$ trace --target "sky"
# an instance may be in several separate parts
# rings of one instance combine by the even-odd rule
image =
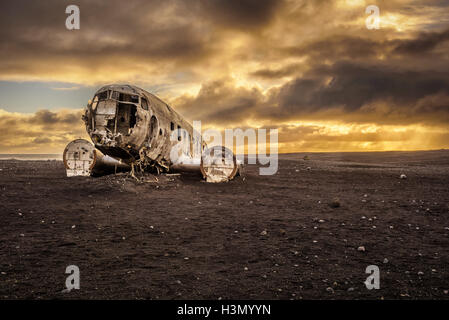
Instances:
[[[81,1],[44,0],[40,1],[11,0],[0,2],[0,153],[61,153],[67,143],[76,138],[88,138],[81,118],[82,110],[97,89],[106,84],[125,83],[136,85],[160,97],[190,121],[201,120],[204,128],[228,129],[237,128],[275,128],[279,130],[279,152],[377,151],[394,150],[421,150],[449,148],[449,1],[437,0],[202,0],[175,0],[129,1],[109,0]],[[76,4],[80,10],[80,30],[68,30],[65,25],[67,5]],[[380,10],[379,29],[367,29],[367,5],[376,5]]]

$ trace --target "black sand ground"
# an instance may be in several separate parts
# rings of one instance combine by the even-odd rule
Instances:
[[[203,183],[196,177],[161,176],[157,183],[138,184],[124,175],[95,178],[67,178],[61,161],[0,161],[0,298],[5,299],[71,299],[75,298],[166,299],[358,299],[449,299],[449,151],[381,153],[309,154],[310,160],[303,160],[303,154],[281,155],[278,175],[259,177],[257,166],[248,166],[245,178],[218,185]],[[81,289],[65,293],[65,267],[72,264],[77,265],[81,272]],[[367,290],[363,282],[366,278],[365,269],[368,265],[379,265],[381,276],[381,290]],[[333,198],[339,198],[340,207],[332,207]],[[364,246],[366,251],[358,251],[359,246]],[[399,179],[404,173],[408,179]]]

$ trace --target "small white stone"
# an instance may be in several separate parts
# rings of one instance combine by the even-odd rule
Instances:
[[[364,246],[359,246],[357,250],[361,252],[365,252],[366,250]]]

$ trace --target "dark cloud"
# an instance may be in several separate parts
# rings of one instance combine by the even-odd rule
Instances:
[[[15,113],[10,113],[0,110],[0,135],[3,139],[0,139],[0,152],[6,153],[23,152],[43,153],[50,152],[61,152],[67,143],[76,138],[83,137],[87,137],[86,131],[83,123],[81,119],[82,110],[63,110],[59,111],[39,110],[35,113],[30,115],[26,115]]]
[[[256,71],[250,73],[250,75],[256,77],[269,79],[273,79],[280,78],[297,74],[298,70],[301,67],[297,64],[291,64],[280,68],[274,69],[268,68],[260,69]]]
[[[397,45],[394,50],[395,53],[404,54],[415,55],[424,53],[430,51],[434,49],[439,45],[449,40],[449,29],[441,32],[421,33],[417,37],[413,39],[403,40],[397,40],[393,42]]]
[[[271,90],[267,99],[258,88],[251,89],[235,87],[230,82],[220,81],[205,84],[196,97],[185,97],[174,101],[174,105],[187,112],[197,120],[207,120],[217,124],[236,123],[240,120],[247,119],[274,121],[282,121],[306,119],[386,123],[390,124],[419,123],[449,123],[449,71],[414,71],[398,69],[388,65],[366,65],[342,61],[330,66],[317,65],[304,75],[295,79],[276,89]]]
[[[239,87],[235,87],[231,79],[220,79],[209,83],[205,83],[201,88],[199,92],[195,97],[185,96],[180,97],[173,101],[173,105],[190,120],[199,120],[206,121],[213,124],[222,124],[237,123],[251,115],[251,110],[257,107],[264,98],[263,94],[257,89],[253,88]]]
[[[53,125],[62,123],[65,124],[72,124],[79,123],[81,118],[81,112],[71,113],[63,113],[53,112],[48,110],[42,109],[44,110],[38,110],[31,118],[26,120],[28,122],[32,124],[45,125]]]
[[[146,0],[75,1],[81,11],[81,31],[68,31],[65,27],[65,7],[74,2],[67,0],[28,1],[18,0],[0,2],[0,77],[4,79],[68,81],[78,84],[118,81],[127,82],[144,81],[154,88],[163,86],[174,107],[190,120],[202,120],[216,126],[244,126],[255,120],[268,126],[282,127],[284,122],[298,122],[302,120],[401,125],[424,124],[445,127],[449,124],[449,30],[442,17],[449,7],[446,0],[379,1],[381,12],[389,23],[379,30],[368,31],[364,25],[364,7],[352,4],[347,7],[343,1],[309,0],[239,0]],[[2,114],[0,124],[12,129],[29,143],[41,141],[40,137],[51,131],[51,143],[63,143],[67,137],[64,133],[78,133],[84,130],[79,113],[39,110],[33,116],[21,117]],[[320,127],[283,127],[283,135],[300,140],[293,132],[306,136],[312,144],[316,136],[324,137],[326,143],[336,143],[333,135],[326,136]],[[374,141],[384,133],[341,136],[342,141]],[[403,25],[393,25],[396,17]],[[388,139],[404,138],[398,134]],[[202,86],[197,94],[190,93]],[[178,91],[168,92],[174,86]]]
[[[339,62],[332,66],[318,66],[305,76],[289,83],[284,86],[277,97],[281,108],[289,113],[302,110],[310,111],[340,106],[349,112],[359,109],[366,104],[381,100],[391,101],[398,105],[408,105],[426,96],[443,92],[449,93],[449,72],[419,72],[407,70],[397,70],[388,65],[359,65],[348,62]],[[326,84],[326,78],[330,80]]]
[[[283,4],[283,0],[266,0],[262,1],[258,0],[201,0],[200,3],[203,10],[206,14],[206,17],[212,18],[217,23],[231,29],[240,29],[245,30],[259,28],[268,25],[274,17],[277,11]]]
[[[47,144],[51,142],[52,140],[48,138],[42,137],[38,137],[33,139],[33,143],[38,144]]]

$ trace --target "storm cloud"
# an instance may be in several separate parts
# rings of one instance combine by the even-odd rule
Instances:
[[[48,0],[39,2],[18,0],[0,3],[0,79],[6,81],[65,81],[77,86],[99,86],[113,82],[124,82],[138,85],[157,94],[190,120],[201,120],[210,126],[223,127],[279,127],[286,150],[320,147],[338,146],[338,150],[357,149],[357,145],[383,149],[397,146],[395,141],[414,137],[416,147],[422,146],[421,134],[436,135],[426,148],[449,147],[443,138],[447,136],[449,120],[449,71],[449,4],[444,1],[397,0],[368,3],[380,6],[381,17],[380,30],[368,30],[365,25],[365,2],[352,0],[316,1],[307,0],[259,1],[210,0],[94,1],[75,1],[81,12],[81,30],[70,31],[65,28],[65,8],[71,1]],[[83,130],[76,113],[50,111],[36,106],[34,114],[25,116],[2,113],[0,119],[4,125],[11,125],[20,119],[31,126],[57,132],[60,138],[64,129],[77,133]],[[23,128],[14,132],[37,144],[45,138],[31,137]],[[349,130],[351,134],[326,133],[327,128],[341,126],[343,132]],[[366,126],[375,132],[362,132]],[[307,140],[300,139],[294,130]]]

